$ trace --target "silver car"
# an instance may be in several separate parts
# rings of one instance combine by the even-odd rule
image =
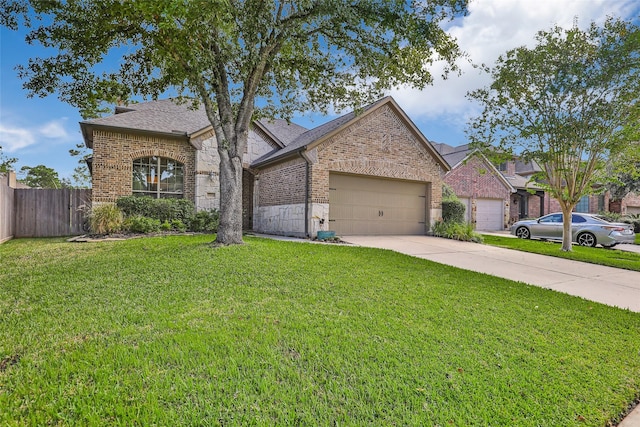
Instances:
[[[606,248],[610,248],[620,243],[635,243],[635,234],[632,225],[623,223],[611,223],[593,214],[581,213],[573,213],[571,226],[572,234],[572,241],[582,246],[589,246],[593,247],[599,244]],[[511,226],[511,234],[523,239],[534,238],[538,239],[562,241],[563,229],[563,213],[552,213],[533,220],[522,220],[515,223]]]

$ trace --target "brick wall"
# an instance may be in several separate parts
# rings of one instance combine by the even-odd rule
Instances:
[[[271,206],[297,204],[305,202],[305,175],[306,161],[299,156],[298,158],[273,165],[260,170],[258,174],[257,188],[258,202],[258,206]]]
[[[637,193],[629,193],[622,199],[621,208],[623,214],[632,213],[637,213],[637,210],[640,206],[640,193],[636,194]]]
[[[445,177],[444,181],[453,189],[455,194],[460,197],[479,198],[488,198],[508,200],[511,193],[502,180],[494,174],[497,173],[489,167],[481,157],[474,156],[464,164],[448,173]]]
[[[170,158],[182,163],[184,167],[184,197],[190,200],[194,200],[195,179],[195,148],[184,139],[161,138],[145,135],[128,134],[108,131],[96,130],[94,134],[92,188],[93,192],[92,200],[94,204],[114,202],[120,197],[132,194],[132,184],[133,160],[140,157],[157,156]]]
[[[335,135],[308,154],[313,161],[311,169],[311,202],[316,203],[329,203],[329,172],[337,172],[427,182],[431,183],[430,209],[441,209],[442,178],[444,171],[434,158],[432,154],[416,137],[390,106],[384,105]]]

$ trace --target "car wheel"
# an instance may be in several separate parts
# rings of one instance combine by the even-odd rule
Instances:
[[[518,238],[525,239],[529,239],[530,237],[530,233],[529,229],[523,226],[516,229],[516,235]]]
[[[581,246],[595,247],[597,243],[596,238],[592,233],[586,232],[585,233],[581,233],[577,238],[577,243]]]

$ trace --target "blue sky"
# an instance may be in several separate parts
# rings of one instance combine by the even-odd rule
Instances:
[[[60,101],[53,95],[46,98],[28,98],[15,70],[16,65],[26,64],[30,57],[40,57],[52,55],[40,46],[27,45],[24,41],[25,32],[15,32],[0,28],[0,145],[5,156],[18,158],[17,171],[24,165],[31,166],[42,164],[55,169],[61,177],[69,177],[77,163],[77,159],[70,156],[68,150],[83,142],[78,123],[82,119],[77,110]],[[499,55],[512,48],[522,45],[533,46],[534,36],[538,30],[547,29],[556,24],[565,27],[571,27],[576,19],[580,27],[584,28],[592,21],[603,22],[607,15],[636,21],[640,20],[640,3],[636,0],[470,0],[469,15],[452,22],[448,29],[474,62],[492,65]],[[462,77],[452,76],[446,82],[436,77],[433,87],[420,91],[409,88],[398,88],[390,93],[428,139],[456,146],[466,143],[464,131],[467,120],[478,113],[478,107],[465,98],[466,92],[488,85],[490,80],[467,63],[461,61]],[[292,120],[301,125],[311,128],[330,120],[332,116],[309,115]],[[440,76],[441,64],[435,63],[433,69],[434,76]]]

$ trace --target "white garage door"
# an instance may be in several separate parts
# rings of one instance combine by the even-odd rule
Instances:
[[[418,182],[411,182],[350,175],[330,174],[329,185],[329,228],[339,235],[391,235],[426,234],[426,198],[427,184]]]
[[[640,214],[640,206],[627,206],[627,214]]]
[[[477,199],[476,204],[476,230],[489,231],[504,230],[504,205],[502,199]]]

